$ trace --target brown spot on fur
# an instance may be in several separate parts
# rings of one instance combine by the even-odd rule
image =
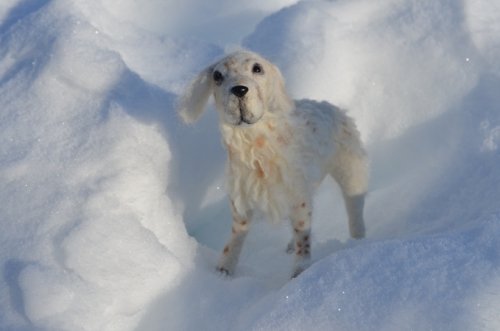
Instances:
[[[240,224],[243,226],[247,225],[247,221],[246,220],[242,220],[241,222],[240,220]]]
[[[305,208],[306,207],[306,203],[304,201],[301,205],[302,208]]]
[[[310,241],[309,240],[309,235],[304,236],[304,240],[303,238],[304,242]]]
[[[305,224],[305,221],[301,220],[302,221],[297,222],[297,226],[299,229],[303,229]]]
[[[275,129],[275,128],[271,123],[267,123],[267,127],[268,127],[270,131],[274,131]]]
[[[299,229],[295,228],[294,227],[294,232],[297,233],[300,231]]]
[[[227,246],[225,246],[223,252],[225,254],[227,254],[229,251],[229,247]]]
[[[265,145],[266,141],[265,137],[261,135],[262,136],[257,137],[254,143],[257,148],[261,148]]]
[[[258,179],[259,178],[263,178],[265,177],[265,173],[261,166],[259,161],[254,161],[254,165],[256,169]]]
[[[231,58],[227,60],[226,61],[224,64],[224,66],[228,69],[230,69],[230,67],[235,65],[236,64],[236,60]]]
[[[299,249],[296,253],[296,255],[300,255],[299,256],[303,255],[303,253],[301,249]]]

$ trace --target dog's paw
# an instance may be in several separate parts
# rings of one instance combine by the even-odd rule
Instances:
[[[365,232],[363,228],[362,230],[352,231],[351,232],[351,238],[357,240],[364,239],[365,237]]]
[[[224,267],[219,266],[217,267],[216,268],[216,272],[220,275],[224,277],[228,277],[232,276],[232,274],[229,270]]]
[[[293,254],[295,251],[295,241],[292,239],[289,243],[286,248],[286,253],[289,254]]]
[[[292,270],[292,275],[291,277],[292,279],[297,277],[311,265],[311,263],[310,256],[299,261],[296,261],[296,262]]]
[[[299,276],[305,269],[306,268],[298,267],[297,267],[292,274],[292,277],[291,278],[293,279]]]

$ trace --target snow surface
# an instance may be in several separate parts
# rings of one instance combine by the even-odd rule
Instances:
[[[425,0],[250,1],[2,0],[0,15],[0,331],[111,330],[500,330],[500,40],[500,2],[483,0]],[[230,49],[242,46],[262,53],[281,67],[293,96],[325,99],[348,109],[358,124],[372,161],[372,180],[366,208],[367,239],[350,241],[339,191],[331,179],[323,183],[315,199],[313,265],[295,280],[288,280],[292,259],[284,253],[290,230],[287,225],[277,226],[258,219],[247,240],[236,276],[227,280],[213,272],[218,254],[229,234],[231,221],[224,190],[224,151],[220,145],[215,112],[210,108],[199,123],[189,128],[180,123],[175,113],[175,99],[187,82],[200,70]]]

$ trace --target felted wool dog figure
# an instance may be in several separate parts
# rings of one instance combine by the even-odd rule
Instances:
[[[277,67],[256,53],[245,51],[237,51],[212,64],[198,75],[180,98],[179,109],[180,116],[187,124],[196,121],[203,111],[210,96],[214,96],[216,108],[219,114],[222,139],[228,153],[227,170],[227,188],[230,199],[233,220],[231,238],[224,248],[217,268],[221,273],[233,274],[255,210],[262,212],[273,220],[290,219],[293,231],[293,236],[287,250],[295,255],[292,277],[296,276],[309,265],[311,253],[311,235],[312,197],[315,189],[328,174],[332,176],[341,188],[348,217],[350,235],[355,238],[362,238],[365,234],[363,210],[368,181],[368,162],[355,123],[342,110],[326,102],[318,102],[306,99],[294,101],[287,95],[283,78]]]

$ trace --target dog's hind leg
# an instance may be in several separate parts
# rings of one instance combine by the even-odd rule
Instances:
[[[225,245],[217,267],[217,269],[221,274],[232,275],[236,267],[243,244],[249,229],[249,226],[251,221],[252,213],[248,212],[244,215],[240,215],[236,210],[233,203],[231,203],[232,215],[233,219],[232,226],[232,232],[231,237],[227,244]]]
[[[364,204],[369,178],[368,163],[366,154],[363,148],[356,128],[353,121],[349,118],[345,116],[342,123],[341,129],[336,138],[336,150],[331,164],[330,173],[338,183],[342,191],[348,218],[350,234],[354,238],[363,238],[365,235],[365,227],[363,215]]]
[[[365,194],[363,194],[350,196],[344,195],[344,198],[346,209],[348,216],[348,221],[350,234],[352,238],[360,239],[365,237],[365,226],[364,222],[363,213]]]
[[[339,157],[343,157],[345,159],[336,166],[332,172],[332,175],[339,185],[342,192],[347,214],[350,233],[351,237],[356,238],[363,238],[365,235],[365,227],[363,215],[364,203],[366,193],[368,178],[366,160],[361,155],[344,155]]]

